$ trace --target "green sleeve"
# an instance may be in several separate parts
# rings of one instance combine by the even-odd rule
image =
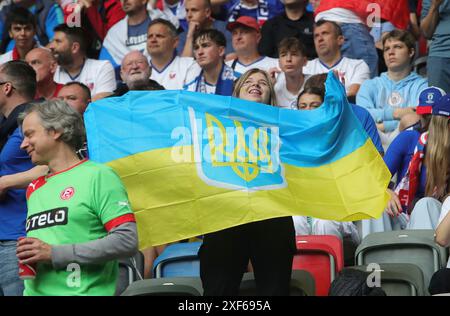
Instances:
[[[123,215],[133,213],[129,201],[127,193],[119,177],[110,167],[103,166],[98,172],[95,178],[94,183],[93,206],[103,225],[114,219]]]

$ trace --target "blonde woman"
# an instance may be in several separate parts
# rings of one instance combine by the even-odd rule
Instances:
[[[247,100],[253,101],[274,106],[278,106],[274,89],[274,86],[268,72],[255,68],[247,71],[236,82],[234,87],[232,96],[242,99]],[[254,87],[253,83],[258,83],[259,88],[257,89],[264,93],[264,95],[257,95],[260,93],[250,93],[250,88]]]
[[[199,252],[200,260],[200,272],[205,296],[235,296],[239,294],[239,289],[242,277],[250,260],[254,270],[258,295],[268,296],[281,295],[288,295],[292,269],[292,261],[295,250],[295,232],[291,216],[265,220],[241,225],[205,235],[204,240]],[[276,99],[272,83],[268,74],[262,70],[252,69],[241,76],[234,87],[233,96],[242,99],[275,106]]]

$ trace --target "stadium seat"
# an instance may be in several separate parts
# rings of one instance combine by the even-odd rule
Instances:
[[[404,230],[398,231],[375,233],[371,234],[365,237],[355,253],[355,260],[357,265],[363,265],[373,263],[407,263],[414,264],[422,270],[425,284],[428,285],[434,272],[445,266],[447,259],[447,250],[434,242],[434,230]]]
[[[383,264],[379,264],[380,270],[380,283],[381,287],[385,292],[387,296],[423,296],[427,294],[422,271],[419,267],[413,264],[401,263],[385,263]],[[356,269],[362,271],[366,271],[370,273],[376,272],[378,271],[367,269],[367,265],[363,265],[361,266],[348,267],[345,269]]]
[[[422,57],[418,57],[413,63],[413,70],[418,74],[424,77],[427,77],[427,56],[420,56]]]
[[[450,293],[442,293],[440,294],[436,294],[431,296],[450,296]]]
[[[198,254],[198,252],[202,242],[190,242],[188,243],[184,242],[169,245],[164,250],[155,260],[153,266],[153,274],[155,278],[170,277],[200,277],[200,264]]]
[[[337,236],[327,235],[310,235],[306,236],[297,236],[296,238],[297,252],[294,257],[293,262],[293,270],[305,270],[311,273],[315,280],[316,296],[324,296],[328,295],[329,286],[336,276],[338,272],[342,270],[344,266],[343,249],[342,241]]]
[[[200,278],[194,277],[178,277],[176,278],[162,278],[141,280],[130,284],[127,288],[120,296],[202,296],[203,291]]]
[[[144,258],[143,253],[139,251],[132,257],[118,260],[119,270],[119,275],[116,288],[116,295],[120,295],[129,285],[138,280],[142,280],[144,273]]]
[[[302,270],[293,270],[291,279],[290,296],[315,296],[315,282],[313,277],[308,271]],[[253,272],[244,273],[241,283],[239,296],[257,296],[256,285]]]

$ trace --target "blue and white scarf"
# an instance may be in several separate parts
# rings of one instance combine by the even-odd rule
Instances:
[[[233,92],[233,86],[235,78],[233,69],[224,63],[223,62],[220,75],[218,81],[216,85],[215,93],[216,95],[231,96]],[[196,87],[195,91],[205,93],[207,93],[207,84],[204,78],[203,73],[203,69],[199,75],[196,79]]]

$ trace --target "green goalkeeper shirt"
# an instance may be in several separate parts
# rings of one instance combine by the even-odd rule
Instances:
[[[28,212],[26,225],[27,237],[35,237],[51,245],[73,244],[84,243],[105,237],[110,230],[126,222],[134,221],[134,216],[130,207],[127,194],[118,176],[108,166],[84,160],[70,168],[58,173],[39,178],[31,183],[27,191],[27,198]],[[37,263],[36,279],[26,280],[24,295],[114,295],[118,274],[118,266],[117,261],[110,261],[100,264],[85,264],[71,263],[64,269],[56,269],[49,263]]]

